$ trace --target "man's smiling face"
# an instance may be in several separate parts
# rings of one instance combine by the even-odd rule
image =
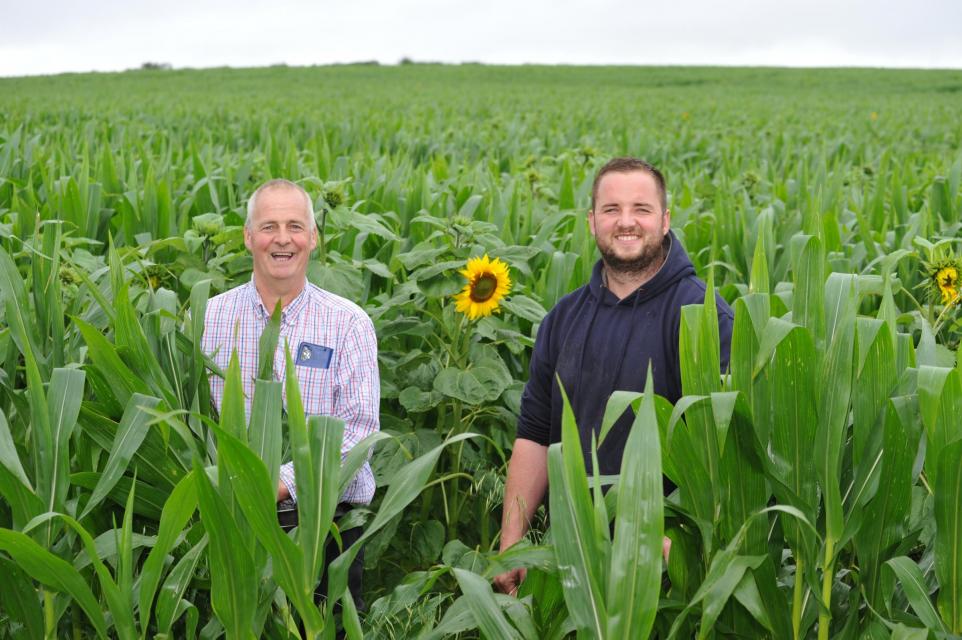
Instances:
[[[259,193],[249,226],[245,226],[245,244],[253,257],[253,269],[258,288],[265,287],[269,290],[285,291],[306,279],[307,266],[310,254],[317,244],[316,226],[304,195],[295,189],[277,187]]]
[[[664,254],[662,244],[670,223],[670,213],[662,209],[660,193],[656,182],[652,175],[644,171],[614,172],[603,175],[599,184],[594,208],[589,214],[589,225],[606,265],[615,271],[637,273],[659,266]]]

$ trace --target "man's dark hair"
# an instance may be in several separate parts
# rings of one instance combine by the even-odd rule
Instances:
[[[644,160],[632,157],[618,157],[610,160],[599,170],[594,179],[591,198],[591,209],[594,210],[599,184],[604,175],[615,172],[626,173],[637,171],[644,171],[653,177],[658,188],[660,204],[663,212],[667,209],[667,198],[665,178],[659,170],[650,163]]]

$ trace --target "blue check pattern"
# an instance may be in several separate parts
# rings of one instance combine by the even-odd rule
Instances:
[[[274,379],[284,381],[286,368],[284,349],[285,340],[292,351],[304,343],[330,348],[328,367],[297,366],[298,352],[291,352],[306,415],[326,415],[341,418],[346,423],[341,453],[342,460],[358,442],[379,429],[379,401],[380,393],[376,338],[371,320],[359,306],[307,282],[302,292],[282,310],[280,339],[275,353],[273,371]],[[222,370],[227,370],[232,350],[238,351],[245,396],[245,410],[249,420],[257,367],[259,338],[270,317],[270,312],[264,305],[252,281],[217,296],[208,302],[202,348]],[[374,496],[375,482],[369,463],[364,463],[340,498],[343,503],[368,504]],[[219,410],[223,398],[224,380],[218,376],[210,375],[211,399]],[[296,502],[293,463],[281,466],[280,477]]]

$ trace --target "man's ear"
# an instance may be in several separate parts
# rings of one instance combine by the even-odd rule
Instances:
[[[663,234],[667,234],[670,228],[670,209],[666,209],[663,215],[662,226]]]
[[[587,218],[588,218],[588,222],[590,231],[592,236],[595,236],[594,214],[593,210],[589,210]]]
[[[249,251],[253,251],[252,246],[253,242],[251,229],[246,224],[243,228],[244,238],[244,242],[246,247]]]

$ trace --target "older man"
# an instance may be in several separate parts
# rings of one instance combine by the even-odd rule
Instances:
[[[202,347],[222,369],[226,369],[233,350],[238,352],[245,396],[245,407],[249,418],[257,371],[259,338],[279,300],[282,308],[280,338],[274,357],[273,375],[278,381],[285,378],[284,342],[290,346],[305,412],[309,415],[329,415],[345,420],[342,459],[360,440],[379,429],[379,379],[375,334],[371,320],[358,305],[308,283],[306,275],[311,252],[317,245],[317,231],[311,199],[303,188],[291,181],[276,179],[261,185],[249,199],[244,233],[245,243],[253,258],[253,279],[210,300],[207,307]],[[364,464],[341,497],[341,512],[353,504],[369,504],[376,488],[370,465]],[[281,466],[277,500],[297,504],[293,464]],[[223,378],[211,377],[211,398],[219,410],[224,390]],[[359,599],[360,567],[352,568],[352,594]]]
[[[517,436],[508,469],[502,522],[501,549],[506,549],[524,537],[530,521],[544,497],[548,484],[547,445],[561,440],[562,398],[555,378],[559,376],[569,396],[579,429],[583,452],[590,471],[592,434],[599,431],[608,398],[614,390],[642,391],[649,362],[652,366],[655,392],[674,403],[682,395],[678,349],[681,306],[704,302],[705,284],[695,276],[693,265],[671,230],[664,175],[649,163],[635,158],[615,158],[601,168],[594,181],[588,223],[602,258],[595,265],[589,284],[560,299],[541,324],[531,360],[529,380],[523,394]],[[615,424],[598,452],[599,474],[618,474],[632,418],[627,412]],[[719,296],[716,300],[718,311],[722,369],[727,369],[733,312]],[[520,568],[497,577],[494,584],[505,593],[514,593],[525,574]]]

